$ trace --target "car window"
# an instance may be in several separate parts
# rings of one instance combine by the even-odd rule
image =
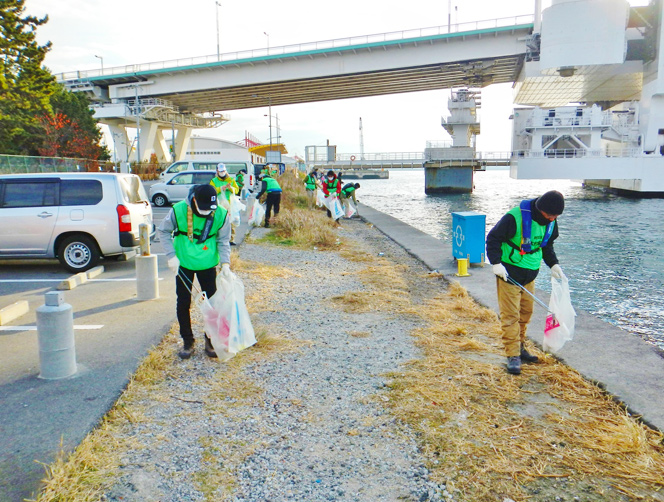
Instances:
[[[204,162],[192,162],[193,168],[196,170],[209,170],[216,171],[216,167],[218,163]]]
[[[193,182],[195,184],[209,184],[212,179],[216,174],[217,173],[211,172],[209,173],[194,173]]]
[[[246,168],[246,164],[242,163],[225,163],[227,170],[230,174],[236,175],[240,170]]]
[[[124,201],[128,203],[140,203],[148,200],[148,196],[143,185],[137,176],[128,176],[120,178],[120,187]]]
[[[193,184],[193,173],[184,173],[173,178],[170,184],[183,185],[189,184]]]
[[[182,171],[186,170],[188,166],[188,162],[180,162],[173,164],[170,168],[169,167],[167,172],[172,174],[181,172]]]
[[[28,207],[51,206],[56,205],[57,183],[55,180],[52,182],[32,182],[10,183],[5,184],[4,198],[2,203],[2,207]]]
[[[61,180],[60,187],[60,206],[81,205],[94,205],[99,203],[103,197],[102,183],[97,180]]]

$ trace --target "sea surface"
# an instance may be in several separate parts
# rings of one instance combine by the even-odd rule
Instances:
[[[555,250],[562,268],[569,279],[573,305],[664,349],[664,259],[661,252],[664,241],[664,199],[632,199],[583,188],[579,182],[564,180],[513,180],[507,170],[490,170],[475,173],[473,194],[425,195],[424,190],[424,169],[390,170],[390,180],[359,180],[358,200],[446,242],[452,242],[452,212],[473,211],[486,215],[487,232],[510,209],[524,199],[536,197],[549,190],[558,190],[566,197],[565,213],[559,217],[560,236],[555,242]],[[535,284],[540,290],[551,291],[549,268],[544,264]]]

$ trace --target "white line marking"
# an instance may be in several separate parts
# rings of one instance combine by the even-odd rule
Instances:
[[[37,331],[37,326],[0,326],[0,331]],[[100,329],[104,327],[104,325],[74,325],[73,328],[80,330],[96,330]]]
[[[42,279],[37,278],[33,279],[8,279],[0,280],[0,283],[21,283],[44,282],[55,282],[59,283],[66,279]],[[136,278],[110,278],[108,279],[91,279],[86,282],[129,282],[136,281]],[[163,280],[163,278],[158,278],[158,280]]]

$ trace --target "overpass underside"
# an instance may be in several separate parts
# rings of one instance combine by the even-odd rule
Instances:
[[[481,87],[496,83],[510,83],[515,81],[523,63],[523,53],[491,59],[483,58],[471,60],[436,63],[414,67],[405,67],[320,77],[307,77],[296,79],[285,79],[268,83],[258,83],[227,88],[222,88],[161,95],[163,99],[170,100],[181,108],[196,112],[200,112],[210,108],[210,103],[214,103],[215,110],[221,111],[250,108],[264,105],[263,101],[257,104],[257,99],[252,95],[270,96],[272,106],[364,97],[413,92],[446,89],[462,86]]]

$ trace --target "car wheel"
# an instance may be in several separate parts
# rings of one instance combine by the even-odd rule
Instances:
[[[60,244],[58,251],[58,258],[63,267],[68,271],[76,273],[85,271],[96,266],[100,258],[100,253],[94,240],[89,237],[81,235],[74,235],[64,239]]]
[[[153,198],[153,202],[155,206],[159,207],[163,207],[167,205],[168,204],[168,200],[165,195],[161,194],[156,194]]]

